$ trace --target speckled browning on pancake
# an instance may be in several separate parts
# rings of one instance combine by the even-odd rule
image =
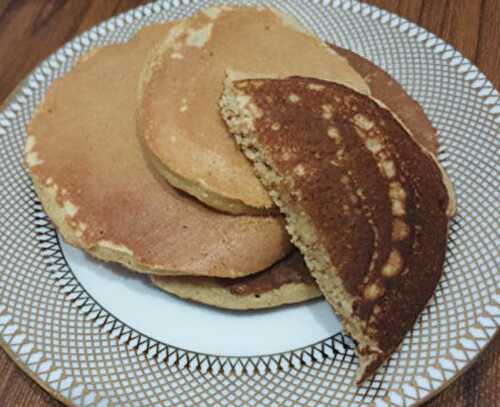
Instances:
[[[109,46],[92,52],[78,62],[68,74],[53,83],[29,126],[25,160],[45,209],[66,240],[101,259],[119,262],[137,271],[158,274],[185,274],[230,277],[243,276],[263,270],[287,254],[292,249],[281,220],[269,217],[229,216],[212,211],[193,199],[175,190],[149,168],[143,157],[140,143],[135,133],[135,116],[138,77],[147,53],[156,41],[164,37],[171,25],[155,25],[147,28],[139,33],[137,38],[126,44]]]
[[[249,309],[260,309],[301,302],[320,297],[321,293],[310,273],[307,269],[300,254],[296,252],[268,269],[259,273],[244,277],[233,279],[228,279],[201,277],[167,277],[153,276],[152,280],[159,288],[183,298],[223,308],[244,310]]]
[[[438,147],[438,141],[436,136],[436,132],[421,106],[409,96],[400,84],[381,68],[374,64],[370,61],[353,52],[331,44],[329,45],[340,55],[346,58],[351,66],[361,75],[368,85],[373,97],[383,102],[393,113],[397,115],[406,126],[411,130],[414,137],[417,141],[431,152],[435,154]]]
[[[359,343],[357,350],[361,360],[360,381],[371,374],[397,347],[434,291],[442,272],[446,246],[448,217],[454,212],[454,199],[448,179],[431,154],[419,145],[395,117],[371,98],[339,84],[307,78],[294,77],[281,80],[241,80],[227,84],[221,103],[222,114],[248,158],[254,162],[256,173],[287,217],[288,228],[325,296],[340,314],[345,328]]]
[[[222,91],[226,67],[230,65],[237,70],[275,77],[286,75],[305,75],[348,83],[360,91],[369,92],[367,85],[348,63],[317,38],[304,30],[294,19],[265,8],[224,7],[204,10],[189,19],[180,22],[150,56],[142,74],[138,125],[149,157],[160,174],[172,184],[196,197],[210,206],[229,213],[263,213],[275,209],[270,198],[254,175],[251,167],[238,150],[219,116],[217,101]]]

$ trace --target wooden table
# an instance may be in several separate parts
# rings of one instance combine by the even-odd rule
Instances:
[[[137,0],[0,0],[0,101],[4,100],[20,81],[42,60],[73,37],[105,19],[134,7],[142,2]],[[366,3],[374,4],[404,17],[422,26],[451,44],[480,68],[498,89],[500,85],[500,0],[367,0]],[[425,406],[427,407],[487,407],[500,405],[500,359],[500,336],[498,335],[467,373]],[[0,350],[0,407],[26,407],[61,406],[16,367],[4,352]]]

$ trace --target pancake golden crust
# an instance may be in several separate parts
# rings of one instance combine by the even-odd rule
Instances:
[[[321,293],[306,267],[299,253],[295,253],[266,270],[249,276],[233,279],[225,279],[201,277],[168,277],[152,276],[153,283],[162,289],[183,298],[222,308],[240,310],[268,308],[297,303],[320,297]]]
[[[215,212],[172,188],[149,168],[141,153],[141,145],[135,133],[136,85],[148,50],[167,33],[171,25],[159,25],[146,28],[128,44],[108,46],[84,56],[68,74],[53,83],[29,126],[25,160],[45,210],[68,242],[85,250],[103,260],[119,262],[134,270],[154,274],[184,274],[229,277],[243,276],[263,270],[276,262],[292,249],[281,220],[269,217],[234,217]]]
[[[345,82],[363,92],[370,92],[362,79],[349,65],[347,61],[301,27],[290,17],[281,15],[269,9],[223,7],[205,10],[188,19],[178,23],[166,38],[151,54],[142,74],[139,94],[141,102],[138,113],[138,127],[148,156],[158,172],[172,184],[194,196],[209,206],[225,212],[240,214],[266,213],[275,209],[269,196],[254,175],[250,165],[238,150],[220,118],[217,103],[222,90],[226,66],[231,65],[237,70],[273,76],[300,74]]]
[[[359,382],[369,376],[398,346],[432,295],[442,273],[447,237],[448,218],[454,213],[455,205],[451,184],[432,154],[419,144],[397,118],[373,99],[340,84],[308,78],[294,77],[280,80],[248,80],[228,81],[221,105],[223,116],[268,191],[287,218],[287,227],[325,297],[340,315],[345,329],[358,341],[357,352],[360,357]]]

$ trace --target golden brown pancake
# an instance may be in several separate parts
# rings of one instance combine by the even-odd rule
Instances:
[[[152,277],[153,282],[159,287],[180,297],[223,308],[238,309],[249,309],[266,308],[286,304],[301,302],[321,295],[315,284],[309,284],[312,279],[308,270],[303,269],[303,260],[291,262],[287,258],[268,270],[242,278],[230,279],[187,277]],[[351,66],[358,72],[369,85],[371,94],[386,104],[407,126],[413,133],[416,139],[430,151],[435,153],[437,149],[437,143],[436,132],[427,118],[421,107],[408,95],[397,81],[380,68],[366,59],[350,51],[330,44],[335,51],[346,58]],[[305,277],[304,282],[299,278]],[[282,266],[288,263],[289,267]]]
[[[315,283],[311,284],[312,278],[301,260],[292,262],[288,260],[298,255],[290,255],[287,259],[283,260],[269,270],[242,278],[230,279],[190,277],[152,277],[153,282],[162,289],[183,298],[223,308],[236,309],[259,309],[300,302],[322,295]],[[352,52],[337,46],[329,45],[338,53],[346,58],[351,66],[369,83],[371,94],[383,102],[394,111],[414,134],[416,139],[430,151],[435,153],[437,149],[436,132],[425,115],[421,107],[408,95],[397,81],[380,68],[366,59]]]
[[[442,273],[446,248],[448,219],[455,212],[455,202],[448,178],[432,154],[414,140],[412,133],[389,111],[375,100],[340,84],[310,78],[292,77],[279,80],[256,79],[228,81],[221,103],[223,117],[266,188],[287,219],[287,227],[325,297],[341,317],[344,329],[357,341],[357,352],[360,359],[358,383],[367,378],[395,351],[432,295]]]
[[[229,279],[185,276],[179,277],[170,277],[152,276],[152,282],[160,288],[179,297],[222,308],[240,310],[272,308],[283,305],[297,303],[320,297],[321,293],[310,273],[307,269],[300,254],[296,252],[264,271],[244,277]]]
[[[127,44],[109,46],[92,52],[80,60],[68,74],[53,83],[29,126],[25,160],[44,208],[65,239],[71,244],[81,248],[100,259],[117,262],[137,271],[161,275],[182,274],[227,277],[243,276],[263,270],[285,256],[292,249],[281,219],[269,217],[229,216],[213,211],[171,187],[161,177],[156,177],[143,158],[140,142],[136,136],[135,118],[138,78],[148,51],[154,43],[165,36],[172,24],[148,27]]]
[[[272,210],[273,203],[254,175],[249,164],[238,150],[220,118],[218,111],[218,100],[222,92],[226,66],[231,66],[238,70],[268,76],[300,74],[346,83],[362,92],[369,92],[365,82],[349,65],[345,59],[303,28],[291,17],[279,14],[269,9],[221,7],[202,11],[191,18],[178,23],[161,44],[150,56],[141,79],[138,125],[149,158],[159,173],[173,185],[189,193],[208,205],[225,212],[252,214]]]

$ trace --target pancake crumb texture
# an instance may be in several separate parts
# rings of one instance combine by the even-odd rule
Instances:
[[[359,383],[371,375],[390,354],[395,351],[432,295],[442,273],[447,237],[448,216],[453,214],[455,204],[450,183],[434,157],[414,139],[397,118],[373,99],[340,84],[304,77],[291,77],[279,80],[252,79],[233,81],[228,79],[220,103],[222,116],[272,198],[286,216],[287,228],[323,293],[341,318],[344,329],[357,341],[357,351],[360,361],[357,379]]]

